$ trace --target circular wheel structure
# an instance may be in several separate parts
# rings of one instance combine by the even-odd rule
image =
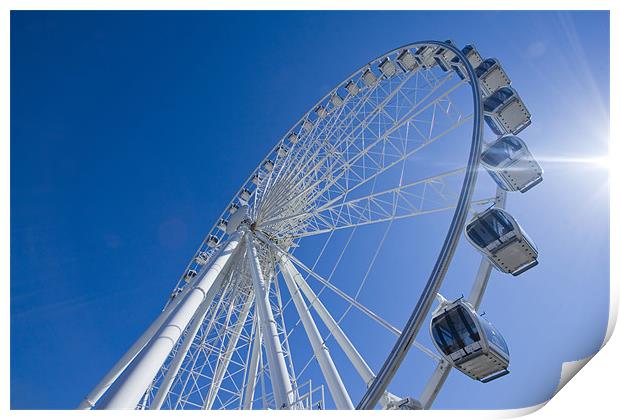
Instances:
[[[459,50],[450,42],[425,41],[402,46],[365,64],[330,91],[299,119],[255,168],[226,207],[184,271],[161,314],[82,403],[81,408],[214,409],[429,408],[451,368],[449,361],[433,349],[427,328],[431,307],[450,265],[469,216],[492,206],[503,207],[505,194],[488,176],[478,178],[480,156],[484,146],[483,102],[486,94],[474,70],[481,60],[468,49]],[[490,260],[483,256],[470,297],[474,309],[478,307],[491,270]],[[424,365],[431,374],[392,381],[402,363]],[[491,133],[488,143],[498,138]],[[459,291],[467,280],[460,279]]]

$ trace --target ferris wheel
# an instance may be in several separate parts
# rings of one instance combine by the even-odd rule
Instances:
[[[542,181],[542,170],[519,133],[530,124],[530,114],[497,58],[484,59],[471,44],[459,50],[452,41],[421,41],[397,48],[365,64],[332,89],[291,127],[243,183],[189,262],[160,315],[83,401],[79,408],[130,409],[419,409],[430,408],[452,368],[478,381],[488,382],[507,375],[510,355],[507,344],[497,328],[478,312],[492,269],[517,276],[538,264],[538,248],[505,207],[507,192],[525,192]],[[447,275],[460,243],[483,254],[472,280]],[[432,367],[430,377],[413,376],[398,385],[392,381],[407,357]],[[444,296],[444,284],[471,291],[468,297]]]

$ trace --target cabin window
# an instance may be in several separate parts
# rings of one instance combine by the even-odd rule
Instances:
[[[487,59],[482,63],[475,69],[476,75],[477,77],[481,77],[487,70],[495,64],[495,60],[491,59]]]
[[[505,137],[503,140],[504,144],[505,142],[509,148],[514,152],[516,152],[522,149],[523,145],[518,141],[517,141],[515,137]]]
[[[460,306],[457,309],[456,314],[453,314],[453,318],[456,318],[455,325],[458,334],[461,338],[463,342],[466,346],[470,345],[480,340],[480,336],[476,325],[469,314]]]
[[[472,45],[467,45],[462,49],[462,53],[466,56],[474,49]]]
[[[513,96],[513,91],[510,89],[505,87],[500,89],[484,101],[484,110],[487,112],[493,112],[501,105],[511,97]]]
[[[502,162],[507,159],[514,159],[515,155],[522,147],[520,143],[511,138],[504,138],[491,146],[484,154],[484,162],[492,166],[498,166]]]
[[[446,355],[449,355],[460,349],[455,339],[454,335],[448,324],[446,314],[435,321],[433,323],[432,333],[435,341],[438,345],[442,352]]]
[[[461,307],[455,308],[437,318],[433,323],[432,333],[435,340],[444,354],[449,355],[474,343],[480,341],[480,336],[475,324],[467,312]]]
[[[484,248],[501,237],[514,229],[512,225],[504,215],[496,210],[478,219],[474,224],[469,226],[467,233],[478,247]]]
[[[493,325],[483,318],[481,318],[480,323],[484,331],[488,341],[493,344],[497,347],[504,353],[508,356],[509,352],[507,344],[503,337]]]

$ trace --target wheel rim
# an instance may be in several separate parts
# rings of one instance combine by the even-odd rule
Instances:
[[[471,206],[496,203],[496,193],[474,197],[483,130],[478,82],[469,63],[460,51],[445,42],[427,41],[410,44],[391,51],[359,68],[318,101],[283,137],[250,175],[221,215],[189,263],[166,306],[195,285],[237,230],[243,236],[221,273],[211,301],[203,301],[137,407],[142,408],[323,408],[326,403],[324,384],[337,408],[353,408],[351,400],[360,400],[357,408],[372,408],[378,401],[385,405],[397,397],[383,392],[412,344],[436,362],[442,359],[414,339],[448,268]],[[445,239],[412,316],[402,330],[359,299],[368,286],[392,227],[420,218],[453,212],[447,234],[441,228],[432,236]],[[381,370],[367,364],[358,340],[354,345],[341,323],[353,311],[383,331],[398,337]],[[410,69],[399,54],[421,47],[443,47],[463,62],[468,78],[459,81],[452,70],[429,65]],[[355,235],[358,242],[369,244],[368,266],[348,285],[337,274]],[[359,376],[357,388],[338,374],[345,362],[352,363]],[[294,332],[310,340],[312,352],[298,356],[294,347],[299,344]],[[358,240],[359,232],[382,227],[374,242]],[[273,381],[278,374],[289,384],[284,397]],[[339,346],[346,356],[334,357],[324,344]],[[459,166],[445,151],[468,159]],[[266,333],[270,324],[275,325],[271,339]],[[339,251],[331,256],[325,251],[331,247]],[[311,258],[305,251],[314,249],[318,254]],[[342,310],[333,309],[338,299]],[[444,163],[433,155],[447,158]],[[277,352],[281,366],[274,361]],[[353,284],[358,288],[345,292]]]

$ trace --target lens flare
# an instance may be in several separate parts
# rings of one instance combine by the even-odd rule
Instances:
[[[579,165],[583,165],[590,166],[594,168],[598,168],[607,169],[610,167],[610,157],[607,155],[602,155],[600,156],[581,157],[575,156],[546,156],[538,157],[537,160],[542,164],[556,164]]]

